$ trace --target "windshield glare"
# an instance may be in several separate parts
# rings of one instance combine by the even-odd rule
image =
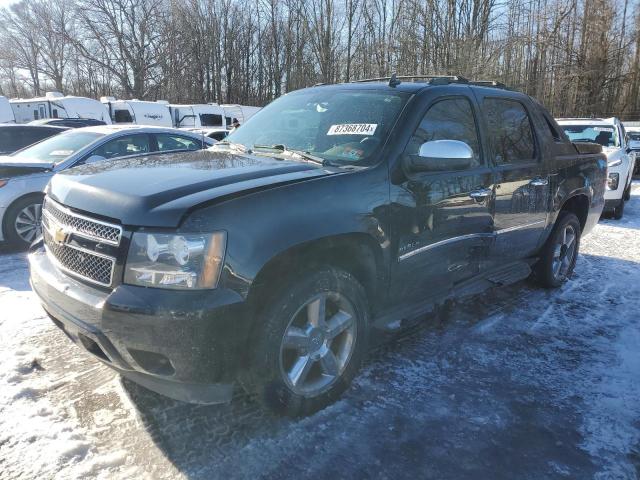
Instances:
[[[562,127],[569,138],[573,142],[586,142],[597,143],[605,147],[619,147],[619,141],[616,126],[610,126],[570,125],[562,125]]]
[[[43,163],[56,165],[62,162],[79,150],[83,148],[104,135],[103,134],[92,132],[71,131],[54,136],[40,142],[17,152],[12,155],[13,159],[18,162]]]
[[[384,142],[396,119],[409,98],[409,94],[398,92],[342,90],[300,91],[286,95],[273,102],[256,114],[241,127],[227,137],[228,142],[244,145],[248,150],[258,146],[284,145],[287,149],[302,151],[331,162],[355,164],[370,164]]]

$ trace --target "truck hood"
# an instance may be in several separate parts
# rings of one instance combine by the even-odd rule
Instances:
[[[99,162],[66,170],[54,176],[47,188],[47,194],[57,201],[67,206],[114,220],[129,226],[177,227],[187,212],[202,204],[279,185],[340,172],[337,168],[324,167],[311,163],[279,160],[274,158],[218,151],[203,150],[194,152],[152,155]]]

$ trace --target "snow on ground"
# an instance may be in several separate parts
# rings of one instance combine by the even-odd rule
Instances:
[[[21,254],[0,254],[0,479],[9,478],[346,478],[454,478],[458,479],[569,478],[631,479],[640,477],[640,296],[640,189],[637,183],[623,221],[605,220],[583,242],[574,278],[560,290],[547,292],[525,282],[456,305],[445,318],[430,321],[417,330],[378,348],[350,391],[339,402],[309,418],[298,420],[278,418],[263,410],[252,398],[239,394],[230,405],[194,406],[166,399],[127,382],[70,343],[45,316],[29,288],[25,257]]]

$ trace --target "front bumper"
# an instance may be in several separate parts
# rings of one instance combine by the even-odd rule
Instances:
[[[241,352],[247,352],[248,323],[242,298],[235,292],[223,289],[196,292],[170,291],[119,284],[112,292],[89,286],[65,275],[54,266],[42,248],[29,253],[32,288],[39,297],[44,308],[54,322],[73,342],[125,376],[149,389],[178,400],[196,403],[222,403],[231,399],[233,382],[244,359]]]

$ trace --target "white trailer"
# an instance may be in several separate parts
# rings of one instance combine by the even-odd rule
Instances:
[[[47,92],[44,97],[40,97],[28,99],[12,99],[9,101],[16,123],[26,123],[36,120],[50,118],[88,118],[103,121],[108,124],[111,123],[108,112],[104,105],[96,100],[85,97],[69,96],[65,96],[59,92]]]
[[[220,106],[225,110],[225,118],[227,126],[230,127],[234,123],[234,119],[238,121],[238,123],[242,124],[261,109],[260,107],[239,105],[235,104],[224,104]]]
[[[101,97],[100,101],[105,105],[113,123],[118,124],[132,124],[152,126],[157,126],[172,127],[173,123],[168,102],[164,101],[143,101],[135,99],[129,100],[117,100],[113,97]]]
[[[12,109],[8,99],[4,96],[0,96],[0,123],[15,123],[15,117]]]
[[[176,128],[195,129],[222,128],[226,128],[225,119],[225,112],[223,108],[216,104],[195,104],[191,105],[177,104],[170,104],[169,107],[173,120],[173,124]]]
[[[236,121],[241,124],[247,120],[261,108],[258,107],[229,104],[220,105],[213,103],[208,104],[194,104],[190,105],[170,104],[174,126],[178,128],[225,128],[230,129]]]

